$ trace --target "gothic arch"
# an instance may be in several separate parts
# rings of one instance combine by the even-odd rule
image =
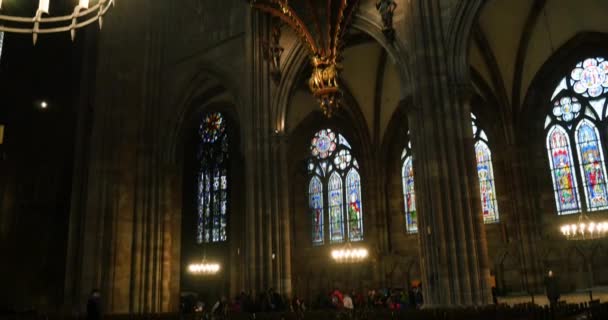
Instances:
[[[281,68],[282,74],[280,83],[277,85],[273,100],[272,110],[274,111],[274,128],[280,132],[286,131],[287,114],[293,92],[303,84],[298,83],[302,78],[302,74],[306,69],[308,61],[308,52],[304,45],[299,41],[295,41],[294,45],[285,52],[285,58],[281,64]],[[382,31],[382,27],[376,22],[364,15],[358,14],[354,17],[351,27],[372,37],[388,54],[397,69],[400,81],[400,91],[403,98],[407,92],[411,92],[411,84],[412,77],[406,61],[408,61],[407,46],[397,37],[392,44],[387,41]]]
[[[484,4],[484,0],[468,0],[466,1],[458,1],[454,13],[450,19],[448,27],[445,31],[450,30],[447,39],[447,57],[451,57],[448,61],[448,74],[453,77],[453,82],[457,84],[469,84],[470,74],[468,59],[468,53],[470,40],[474,23],[477,21],[479,13]]]
[[[167,109],[171,111],[171,119],[166,138],[167,151],[165,155],[167,162],[175,164],[179,164],[183,154],[183,142],[188,130],[192,125],[193,118],[205,110],[214,110],[221,111],[227,114],[232,121],[237,124],[241,123],[238,112],[241,101],[237,93],[236,87],[232,84],[230,80],[212,67],[205,66],[189,78],[179,95],[178,94]],[[239,130],[235,133],[239,141],[244,141],[244,130]],[[242,149],[238,149],[242,155]]]
[[[549,102],[552,94],[562,77],[569,73],[571,68],[580,60],[588,56],[596,56],[600,52],[605,52],[608,57],[608,34],[593,32],[585,32],[578,34],[569,40],[562,46],[558,49],[545,61],[536,74],[530,85],[525,97],[522,109],[517,118],[522,125],[518,130],[534,130],[537,132],[542,129],[542,123],[546,114],[551,107]]]
[[[521,263],[516,252],[512,252],[507,250],[496,256],[494,264],[494,272],[496,283],[496,287],[501,290],[501,293],[516,292],[521,292],[524,290],[523,279],[520,268],[521,267]]]

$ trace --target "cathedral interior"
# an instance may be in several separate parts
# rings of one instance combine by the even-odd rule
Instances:
[[[178,313],[184,297],[192,294],[206,300],[248,292],[257,294],[270,288],[287,297],[300,297],[311,304],[321,292],[419,287],[428,307],[475,306],[529,302],[544,304],[548,271],[555,275],[562,300],[608,299],[608,185],[605,159],[608,146],[608,0],[361,0],[357,1],[257,0],[91,1],[90,5],[108,9],[88,26],[66,32],[18,34],[3,26],[2,14],[31,15],[37,6],[6,0],[0,6],[0,95],[0,311],[33,309],[53,314],[83,314],[92,289],[99,290],[105,314]],[[51,0],[47,16],[72,14],[76,0]]]

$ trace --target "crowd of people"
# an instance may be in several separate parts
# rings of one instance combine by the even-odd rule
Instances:
[[[384,309],[389,310],[420,309],[423,304],[422,287],[418,285],[407,289],[388,289],[370,290],[366,292],[356,291],[344,292],[336,288],[328,292],[319,293],[313,301],[309,302],[297,296],[290,299],[286,296],[280,294],[272,288],[255,296],[250,293],[242,292],[234,298],[229,300],[224,296],[217,298],[213,304],[207,304],[195,297],[183,298],[181,304],[181,314],[188,314],[192,313],[219,316],[234,313],[245,312],[249,313],[266,312],[304,312],[310,310],[337,310],[346,311],[358,309]]]

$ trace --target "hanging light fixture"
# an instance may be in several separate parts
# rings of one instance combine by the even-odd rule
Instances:
[[[567,240],[589,240],[602,238],[608,236],[608,221],[593,221],[587,217],[584,213],[581,213],[577,223],[569,223],[563,224],[560,228],[562,235],[566,237]]]
[[[0,0],[0,32],[5,32],[25,34],[32,34],[34,45],[36,42],[39,34],[61,33],[69,31],[73,41],[76,34],[76,30],[82,28],[95,22],[99,23],[101,29],[103,22],[103,17],[108,11],[111,5],[114,5],[115,0],[100,0],[91,6],[90,0],[78,0],[78,4],[76,4],[71,15],[55,16],[48,16],[50,13],[49,8],[51,0],[39,0],[38,8],[32,17],[12,15],[10,12],[6,13],[2,5],[3,0]]]
[[[341,51],[345,34],[359,2],[358,0],[328,0],[324,1],[300,0],[289,2],[289,0],[250,0],[253,7],[280,19],[300,37],[309,50],[312,73],[308,81],[309,88],[318,101],[325,115],[331,117],[332,113],[339,107],[342,93],[338,79],[341,68],[339,62],[341,58]]]
[[[221,269],[221,267],[219,263],[213,262],[208,262],[204,257],[201,263],[193,263],[188,266],[188,270],[191,274],[198,275],[213,275],[218,273]]]
[[[338,263],[355,263],[363,261],[367,259],[369,255],[368,249],[361,247],[352,247],[350,241],[342,248],[338,248],[331,251],[331,256],[334,261]]]

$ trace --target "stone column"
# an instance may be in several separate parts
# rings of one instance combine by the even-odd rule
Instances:
[[[512,207],[511,217],[506,217],[507,228],[511,229],[518,249],[522,279],[522,287],[528,292],[539,292],[543,290],[543,275],[540,258],[538,251],[537,244],[540,241],[539,236],[541,234],[538,229],[539,223],[535,220],[534,207],[530,195],[535,194],[531,191],[534,187],[530,184],[530,178],[525,167],[529,164],[529,157],[526,151],[525,143],[516,143],[516,145],[508,145],[501,154],[503,155],[506,178],[506,185],[509,190]]]
[[[412,1],[414,49],[414,69],[416,76],[414,104],[408,111],[411,131],[419,218],[419,234],[423,291],[426,304],[433,306],[460,305],[481,305],[490,303],[489,271],[485,231],[482,219],[472,137],[468,86],[453,83],[456,76],[449,74],[448,61],[453,58],[448,56],[442,25],[440,1],[434,0]]]
[[[246,46],[249,71],[247,80],[251,95],[245,108],[247,114],[243,118],[250,121],[242,124],[247,133],[245,139],[247,195],[246,200],[246,265],[248,266],[246,282],[255,293],[272,287],[284,293],[291,293],[290,243],[287,170],[285,158],[286,141],[273,125],[274,116],[272,107],[273,91],[269,67],[263,56],[261,43],[268,38],[270,31],[270,18],[266,15],[249,9],[250,26],[247,30]]]
[[[85,116],[80,119],[79,132],[86,137],[86,141],[78,141],[75,170],[84,170],[74,175],[73,204],[71,215],[66,280],[66,302],[76,309],[83,311],[87,296],[94,287],[100,289],[105,313],[148,313],[174,311],[178,305],[176,287],[170,285],[176,280],[169,257],[174,243],[172,219],[167,204],[168,191],[166,185],[172,173],[167,174],[162,160],[163,146],[159,144],[162,124],[160,107],[163,40],[166,23],[161,3],[139,0],[133,0],[115,5],[105,20],[104,29],[94,36],[98,37],[96,69],[87,71],[82,77],[95,79],[89,92],[91,112],[90,124]],[[84,103],[81,107],[87,110],[90,103]]]
[[[289,179],[287,155],[289,145],[287,136],[283,133],[277,132],[274,137],[273,146],[274,161],[277,165],[277,171],[274,177],[274,184],[276,191],[277,210],[276,214],[278,218],[277,251],[278,262],[276,262],[279,272],[276,278],[276,287],[279,288],[281,293],[291,295],[292,291],[291,262],[291,227],[289,201]]]

